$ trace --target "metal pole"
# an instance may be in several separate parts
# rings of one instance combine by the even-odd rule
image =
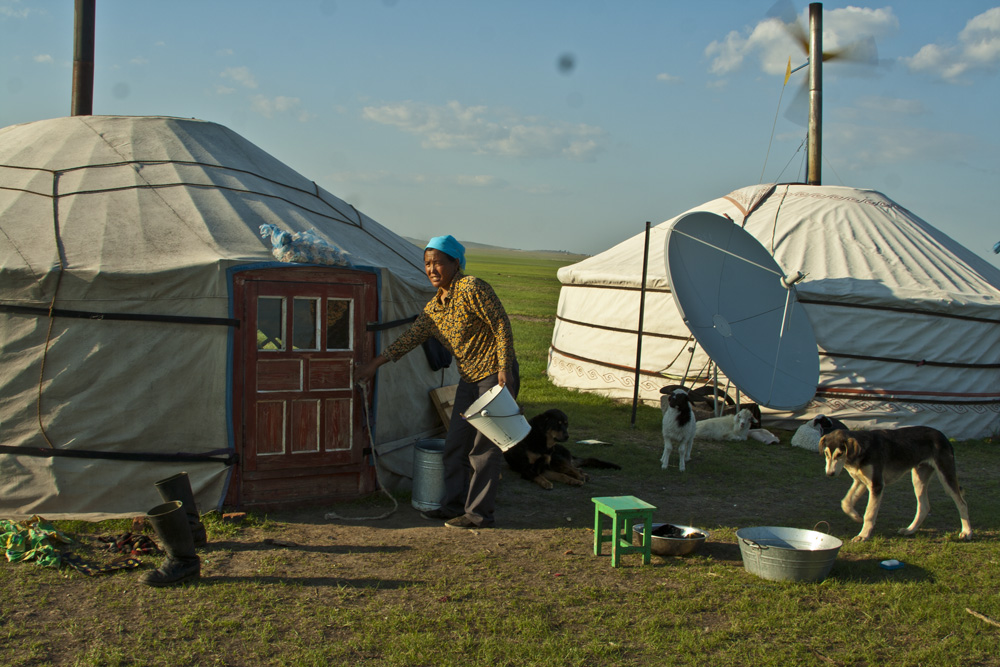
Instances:
[[[635,428],[640,379],[641,355],[645,297],[648,262],[648,256],[650,233],[650,221],[645,222],[645,231],[644,250],[638,324],[637,345],[634,382],[634,389],[631,418],[631,426]]]
[[[821,160],[822,92],[822,3],[810,3],[809,9],[809,109],[807,155],[807,185],[821,185]]]
[[[74,45],[74,54],[71,111],[72,116],[92,115],[93,107],[93,97],[96,0],[75,0]]]

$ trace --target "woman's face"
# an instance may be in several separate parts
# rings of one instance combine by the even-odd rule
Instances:
[[[426,249],[424,254],[425,272],[431,284],[436,288],[449,289],[453,278],[459,269],[459,261],[436,249]]]

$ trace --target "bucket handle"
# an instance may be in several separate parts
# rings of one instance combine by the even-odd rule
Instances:
[[[826,530],[824,531],[826,534],[830,534],[830,523],[825,520],[821,520],[815,524],[813,528],[814,532],[818,527],[821,523],[826,525]]]
[[[494,418],[497,419],[511,418],[512,417],[523,416],[523,413],[521,412],[511,415],[494,415],[483,409],[477,416],[481,415],[481,416]],[[464,414],[460,414],[462,418],[467,420],[470,418]]]
[[[741,540],[747,547],[761,551],[768,549],[770,548],[766,545],[762,545],[752,540],[745,538],[740,538]]]

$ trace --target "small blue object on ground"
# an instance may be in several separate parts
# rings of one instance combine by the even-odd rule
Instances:
[[[884,560],[880,562],[880,567],[887,570],[894,570],[902,568],[904,564],[900,561],[893,559],[888,560]]]

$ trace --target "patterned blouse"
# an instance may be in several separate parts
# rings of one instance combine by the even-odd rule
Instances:
[[[515,357],[510,321],[499,299],[489,284],[473,276],[466,276],[459,272],[453,278],[447,297],[442,298],[443,290],[439,289],[437,295],[431,299],[410,327],[382,352],[384,356],[394,362],[432,336],[438,339],[457,359],[459,372],[463,380],[474,383],[502,370],[508,371],[513,368]]]

